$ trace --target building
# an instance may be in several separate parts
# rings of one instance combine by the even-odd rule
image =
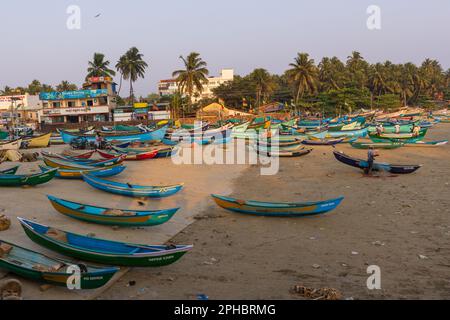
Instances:
[[[201,94],[194,91],[193,103],[202,99],[209,98],[214,98],[213,89],[218,87],[223,84],[234,80],[234,69],[222,69],[219,77],[209,77],[207,83],[203,85],[203,90]],[[172,95],[178,93],[180,89],[176,80],[174,79],[169,79],[167,80],[162,80],[159,82],[158,89],[160,96],[165,96]]]
[[[56,92],[41,93],[39,97],[42,104],[42,109],[38,112],[39,123],[57,124],[106,121],[112,120],[112,112],[116,106],[116,85],[110,77],[91,77],[83,86],[83,90]]]
[[[28,93],[23,95],[4,96],[0,96],[0,124],[5,125],[14,121],[16,123],[34,123],[38,121],[37,116],[38,111],[42,109],[42,105],[38,95],[29,95]]]

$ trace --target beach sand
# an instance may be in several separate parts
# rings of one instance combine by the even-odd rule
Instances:
[[[209,196],[214,188],[202,195],[204,209],[192,208],[198,219],[171,240],[180,244],[194,244],[195,248],[176,264],[160,269],[133,269],[98,298],[101,299],[196,299],[197,294],[205,294],[211,299],[303,299],[290,291],[295,284],[315,288],[331,287],[339,290],[345,299],[450,299],[450,146],[436,148],[403,148],[395,150],[380,150],[378,161],[405,164],[423,164],[423,168],[413,174],[393,177],[385,174],[378,178],[367,178],[358,170],[334,160],[331,147],[315,147],[312,154],[298,159],[282,159],[279,173],[274,176],[261,176],[258,166],[249,167],[233,180],[231,195],[240,199],[270,201],[307,201],[328,199],[342,195],[346,198],[338,209],[323,216],[300,218],[275,218],[247,216],[229,212],[217,207]],[[381,290],[369,290],[366,284],[368,276],[367,268],[373,265],[379,266],[381,273]],[[450,124],[442,124],[430,131],[426,140],[450,139]],[[366,157],[366,151],[353,149],[347,145],[340,145],[336,148],[358,157]],[[222,184],[223,176],[217,176],[210,180],[213,186]],[[189,170],[183,177],[196,175]]]

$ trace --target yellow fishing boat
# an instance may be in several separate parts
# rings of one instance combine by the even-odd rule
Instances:
[[[49,134],[44,134],[36,137],[28,138],[27,138],[23,140],[27,143],[27,147],[30,148],[43,148],[48,147],[50,143],[51,133],[47,133]]]

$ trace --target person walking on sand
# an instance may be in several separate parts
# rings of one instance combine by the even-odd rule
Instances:
[[[102,136],[101,136],[99,132],[97,132],[95,141],[95,145],[97,149],[101,149],[102,147],[103,141],[104,141]]]
[[[373,146],[371,146],[368,151],[368,158],[367,163],[368,161],[368,167],[366,171],[366,175],[371,176],[372,176],[373,166],[375,158],[375,157],[379,156],[378,152],[375,150]]]

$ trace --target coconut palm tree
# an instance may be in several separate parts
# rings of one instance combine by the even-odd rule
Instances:
[[[255,87],[256,99],[256,104],[259,109],[262,103],[265,103],[269,96],[272,94],[276,87],[276,83],[268,71],[262,68],[258,68],[253,71],[249,76],[251,80]]]
[[[127,61],[127,57],[126,55],[122,55],[117,63],[115,67],[120,74],[120,80],[118,92],[117,94],[119,95],[122,87],[124,71],[126,69]]]
[[[358,88],[362,90],[367,83],[367,73],[369,65],[364,59],[359,52],[353,51],[351,55],[347,57],[347,61],[346,65],[348,73],[348,77],[350,81],[349,86],[353,86]]]
[[[293,84],[297,85],[297,91],[296,95],[295,104],[297,105],[299,101],[303,96],[306,92],[313,93],[317,91],[318,81],[318,68],[315,66],[314,59],[310,59],[308,53],[298,53],[294,63],[288,65],[292,68],[287,71],[288,76]]]
[[[87,71],[88,73],[86,77],[86,80],[91,77],[112,77],[116,74],[114,70],[110,69],[109,68],[110,62],[106,60],[105,62],[105,55],[101,53],[94,53],[93,60],[88,62],[89,67],[88,67]]]
[[[195,52],[191,52],[185,59],[182,55],[180,58],[183,61],[185,69],[177,70],[172,73],[172,75],[176,80],[181,92],[188,96],[188,108],[190,111],[192,104],[192,98],[195,91],[201,94],[203,91],[203,85],[207,83],[208,81],[209,70],[207,68],[207,63],[201,58],[199,53]]]
[[[325,56],[321,61],[318,66],[319,70],[319,78],[321,85],[321,90],[327,91],[328,90],[339,90],[343,86],[345,75],[345,65],[336,57],[329,58]]]
[[[137,81],[140,78],[145,78],[145,71],[148,66],[148,64],[143,60],[143,56],[136,47],[132,47],[120,58],[118,63],[116,66],[121,73],[124,80],[129,80],[130,84],[130,100],[133,105],[134,101],[134,92],[133,83]]]
[[[71,84],[70,82],[63,80],[58,86],[57,84],[56,90],[59,92],[68,91],[72,91],[77,90],[77,86],[75,84]]]
[[[4,89],[0,90],[0,95],[12,95],[12,94],[14,90],[14,89],[8,86],[5,86]]]

